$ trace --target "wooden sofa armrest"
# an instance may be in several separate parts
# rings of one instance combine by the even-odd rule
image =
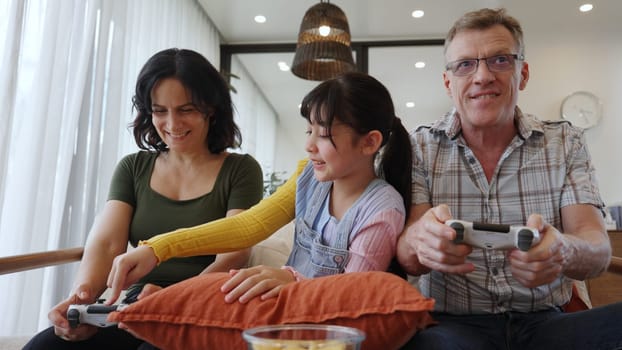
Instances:
[[[4,257],[0,257],[0,275],[44,267],[77,261],[82,258],[84,247],[71,248],[35,253],[19,255]],[[618,274],[622,274],[622,257],[612,256],[610,264],[608,268],[608,272]]]
[[[608,268],[608,272],[614,273],[617,274],[622,274],[622,257],[612,256],[609,267]]]
[[[61,249],[57,250],[19,255],[4,257],[0,257],[0,274],[5,274],[28,270],[49,266],[57,265],[71,262],[78,261],[82,258],[84,247],[77,247],[75,248]]]

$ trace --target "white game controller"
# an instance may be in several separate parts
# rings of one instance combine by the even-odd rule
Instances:
[[[456,238],[453,243],[462,244],[462,243],[485,249],[498,249],[503,250],[517,248],[523,251],[527,251],[541,240],[538,230],[526,226],[516,225],[490,224],[464,221],[460,220],[448,220],[444,223],[453,228],[456,232]]]
[[[82,324],[88,324],[100,327],[109,327],[117,324],[117,322],[108,322],[107,318],[110,312],[122,310],[127,304],[108,305],[100,304],[81,305],[75,304],[69,306],[67,313],[67,318],[71,328],[75,328]]]

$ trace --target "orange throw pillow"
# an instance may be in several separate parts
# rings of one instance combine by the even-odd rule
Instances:
[[[263,325],[308,323],[341,325],[360,329],[367,334],[361,348],[366,350],[396,349],[405,344],[418,330],[434,323],[428,311],[432,310],[434,301],[421,295],[417,289],[401,278],[387,272],[356,272],[304,280],[284,286],[278,297],[262,301],[257,297],[245,304],[224,302],[224,295],[219,288],[230,276],[226,273],[214,273],[197,276],[173,285],[130,305],[121,311],[109,314],[109,320],[123,323],[137,336],[162,349],[245,349],[247,345],[241,335],[242,330]]]

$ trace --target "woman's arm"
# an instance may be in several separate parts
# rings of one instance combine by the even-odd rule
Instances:
[[[82,327],[74,329],[70,327],[66,317],[67,311],[70,304],[91,304],[99,297],[106,287],[106,278],[110,270],[114,257],[126,251],[128,239],[130,221],[133,213],[133,208],[125,202],[110,199],[105,205],[103,210],[96,218],[89,235],[71,294],[57,305],[48,313],[48,317],[54,326],[56,334],[70,340],[83,340],[93,335],[96,331],[95,327]]]
[[[84,253],[79,266],[74,287],[74,291],[82,285],[88,285],[91,289],[89,293],[94,300],[106,289],[106,278],[112,264],[114,258],[118,255],[126,251],[128,243],[129,230],[133,209],[129,204],[115,200],[111,200],[106,202],[103,210],[95,219],[86,243]]]

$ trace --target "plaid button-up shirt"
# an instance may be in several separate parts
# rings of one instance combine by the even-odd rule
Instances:
[[[419,127],[411,135],[413,146],[413,203],[430,203],[434,207],[443,203],[449,206],[454,219],[500,224],[525,225],[530,214],[537,213],[562,232],[561,207],[574,204],[591,204],[602,209],[604,205],[599,193],[594,171],[582,131],[566,122],[557,121],[547,122],[522,113],[517,106],[514,117],[518,132],[501,157],[489,183],[480,163],[461,135],[461,125],[455,109],[433,124]],[[513,279],[505,251],[474,249],[468,260],[476,266],[475,271],[466,275],[446,274],[434,271],[419,278],[419,287],[422,293],[436,300],[435,311],[459,314],[499,313],[506,311],[528,312],[546,309],[565,304],[571,297],[572,280],[563,276],[551,283],[534,288],[526,288]]]

